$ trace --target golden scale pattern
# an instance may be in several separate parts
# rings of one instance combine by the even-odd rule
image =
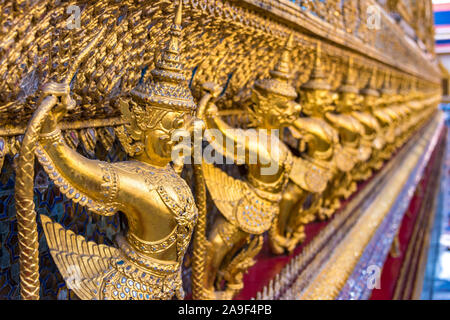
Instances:
[[[123,1],[119,3],[105,0],[85,3],[73,1],[58,5],[38,1],[31,7],[26,0],[22,5],[7,2],[2,12],[6,27],[2,27],[2,36],[5,40],[2,44],[1,53],[3,62],[0,67],[0,74],[6,75],[0,82],[0,121],[6,124],[25,122],[35,108],[38,87],[47,81],[63,79],[67,70],[67,65],[94,36],[100,25],[106,25],[107,35],[87,62],[78,69],[72,90],[78,107],[71,112],[69,120],[118,116],[117,108],[111,102],[119,93],[128,92],[141,77],[140,69],[149,62],[148,69],[152,69],[153,49],[160,47],[162,37],[168,30],[173,8],[171,1],[155,1],[150,3],[142,1]],[[222,2],[194,1],[185,10],[186,18],[183,22],[186,37],[182,44],[182,52],[187,73],[198,67],[194,79],[194,96],[198,97],[197,84],[213,81],[223,86],[227,83],[228,76],[232,74],[226,93],[222,98],[224,107],[228,107],[233,97],[250,86],[258,78],[267,77],[275,62],[276,53],[291,30],[270,19],[260,17],[248,9]],[[298,44],[292,53],[296,88],[307,79],[316,40],[295,31],[295,40]],[[81,32],[66,29],[67,18],[66,9],[68,5],[79,5],[83,8],[81,18]],[[349,53],[331,46],[324,46],[324,51],[343,68],[346,61],[341,59]],[[333,70],[327,67],[333,87],[338,87],[339,78],[331,77],[332,73],[341,74],[338,67]],[[382,70],[385,66],[364,59],[354,65],[375,65]],[[403,51],[406,60],[410,54],[404,48],[395,48],[396,52]],[[208,57],[203,54],[204,48],[208,48]],[[390,33],[378,32],[389,37]]]

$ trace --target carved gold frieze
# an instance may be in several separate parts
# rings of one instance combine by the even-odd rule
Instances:
[[[128,226],[124,234],[117,235],[116,247],[90,242],[44,216],[40,217],[54,262],[66,281],[73,266],[80,268],[82,285],[73,291],[82,299],[167,299],[183,297],[181,274],[182,263],[193,234],[191,287],[194,299],[231,299],[244,287],[243,276],[256,261],[266,234],[273,255],[291,252],[306,239],[305,226],[313,221],[329,219],[356,190],[359,182],[367,180],[433,116],[440,99],[439,69],[433,59],[432,46],[425,53],[419,45],[405,39],[404,31],[389,16],[387,10],[399,10],[410,23],[415,15],[429,24],[431,17],[421,4],[410,11],[395,3],[385,10],[371,0],[337,1],[232,0],[126,1],[101,0],[64,2],[40,1],[7,1],[0,13],[0,167],[6,158],[16,158],[16,197],[20,250],[22,298],[39,299],[39,273],[36,212],[33,204],[34,157],[65,197],[88,208],[92,214],[107,216],[123,213]],[[333,298],[356,262],[363,249],[386,212],[383,208],[366,212],[374,215],[357,223],[362,227],[351,231],[331,261],[340,266],[340,271],[321,270],[316,287],[311,283],[301,297]],[[190,155],[193,178],[187,183],[180,175],[184,165],[171,154],[180,147],[173,137],[181,131]],[[100,145],[106,152],[119,143],[129,160],[111,163],[97,160]],[[206,150],[219,154],[234,171],[201,158]],[[79,28],[68,28],[68,6],[79,8]],[[385,190],[392,200],[400,185],[396,183]],[[414,26],[424,41],[432,31]],[[415,158],[397,176],[403,182]],[[241,145],[244,158],[227,147]],[[275,164],[275,170],[265,174],[268,164]],[[73,257],[74,264],[67,263],[66,256]],[[325,286],[332,277],[333,286]]]

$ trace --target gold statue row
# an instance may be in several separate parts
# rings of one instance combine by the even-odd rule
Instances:
[[[332,92],[323,69],[319,44],[309,80],[297,89],[290,84],[290,54],[293,44],[292,36],[287,40],[281,56],[269,78],[256,81],[247,100],[243,103],[255,127],[266,130],[269,143],[264,144],[242,139],[251,129],[236,131],[222,118],[215,102],[223,90],[218,84],[204,83],[204,93],[197,106],[184,78],[180,52],[182,0],[169,32],[167,44],[147,79],[117,101],[125,125],[117,127],[116,133],[124,149],[131,156],[129,161],[112,163],[87,159],[68,146],[63,139],[58,123],[75,102],[71,99],[69,83],[77,67],[102,36],[102,30],[73,64],[72,71],[62,83],[49,83],[44,87],[40,105],[30,122],[22,144],[17,174],[16,197],[21,255],[21,295],[27,299],[39,299],[39,270],[37,255],[36,215],[33,203],[33,171],[34,155],[63,194],[97,214],[108,216],[121,211],[128,221],[125,234],[117,236],[117,248],[87,241],[44,215],[40,218],[53,259],[65,280],[76,278],[76,283],[69,286],[80,299],[160,299],[183,298],[181,271],[184,256],[193,235],[192,288],[194,299],[231,299],[243,287],[243,275],[254,262],[263,242],[263,233],[268,232],[271,249],[275,255],[290,252],[305,239],[304,226],[317,219],[327,219],[339,208],[341,199],[348,197],[357,190],[357,182],[369,178],[426,120],[434,110],[438,97],[435,91],[426,93],[417,90],[415,80],[405,80],[397,92],[391,91],[390,75],[386,74],[382,88],[376,88],[376,69],[365,88],[359,91],[352,59],[348,61],[348,70],[337,92]],[[233,178],[218,167],[208,163],[194,164],[196,198],[171,161],[175,143],[171,138],[177,130],[184,129],[191,133],[197,120],[203,121],[203,129],[217,129],[223,134],[223,145],[206,134],[206,139],[216,152],[237,163],[237,156],[228,152],[224,146],[244,141],[247,173],[243,179]],[[214,222],[210,230],[206,231],[206,189],[221,215]],[[296,151],[270,132],[284,132],[285,128],[300,142]],[[277,170],[268,174],[262,173],[269,163],[277,162]],[[248,161],[251,153],[263,154],[255,163]]]

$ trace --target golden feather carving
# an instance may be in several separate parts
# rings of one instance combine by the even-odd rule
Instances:
[[[96,243],[92,241],[88,241],[83,237],[74,233],[73,231],[67,230],[58,223],[51,220],[48,216],[41,214],[40,216],[43,228],[51,254],[58,269],[66,282],[79,298],[85,300],[90,300],[96,297],[95,292],[100,292],[101,279],[110,268],[112,260],[118,258],[120,254],[117,248]],[[76,280],[71,286],[71,280]]]
[[[261,234],[269,229],[274,216],[278,213],[279,209],[278,205],[282,195],[272,195],[272,199],[268,199],[262,196],[258,190],[249,185],[249,183],[229,176],[226,173],[212,165],[203,163],[203,166],[205,182],[213,200],[219,210],[229,222],[246,232],[252,234]]]
[[[215,204],[221,213],[226,217],[234,221],[235,220],[232,214],[234,209],[243,196],[243,193],[246,188],[245,183],[228,175],[218,168],[217,168],[210,164],[203,163],[202,165],[205,181],[209,192]]]

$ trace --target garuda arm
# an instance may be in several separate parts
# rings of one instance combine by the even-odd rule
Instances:
[[[257,159],[259,163],[266,164],[270,164],[273,160],[268,149],[270,144],[269,137],[263,134],[258,134],[255,129],[245,130],[231,127],[222,119],[221,119],[217,108],[210,100],[217,97],[222,88],[212,83],[205,83],[203,87],[206,93],[199,102],[199,107],[197,117],[204,121],[206,126],[205,137],[214,149],[227,158],[238,164],[250,163],[250,160]]]
[[[88,56],[88,54],[101,38],[105,31],[103,28],[97,35],[79,55],[69,69],[64,81],[60,84],[51,83],[43,88],[44,95],[37,110],[34,113],[27,127],[21,146],[16,173],[15,195],[16,213],[18,229],[20,276],[21,297],[26,300],[30,299],[35,300],[39,299],[40,286],[39,275],[39,248],[36,215],[33,198],[34,168],[34,155],[39,144],[39,136],[42,131],[49,133],[54,129],[47,121],[48,115],[57,104],[70,108],[74,106],[74,101],[70,99],[69,90],[69,84],[75,73],[79,64]],[[49,176],[64,188],[66,181],[55,171]],[[49,172],[55,168],[48,162],[44,162],[44,168]],[[75,198],[77,194],[73,189],[72,193]],[[45,152],[41,150],[42,157],[45,157]],[[84,198],[79,196],[81,202]],[[48,160],[46,157],[41,160]],[[90,201],[85,198],[84,201]]]
[[[36,156],[46,172],[64,194],[73,201],[85,206],[91,211],[104,215],[113,215],[118,207],[114,201],[118,191],[118,179],[111,165],[104,162],[87,159],[72,149],[64,142],[57,124],[73,103],[69,95],[67,84],[59,84],[51,83],[44,88],[44,94],[48,95],[44,100],[52,109],[43,123],[42,129],[36,147]],[[87,241],[83,237],[63,228],[60,224],[41,214],[41,222],[52,257],[68,287],[73,290],[78,297],[84,300],[101,299],[101,288],[106,276],[112,277],[113,267],[120,258],[120,252],[116,248]]]
[[[70,102],[69,91],[58,84],[51,83],[44,89],[46,94],[53,96],[62,97],[61,102],[54,98],[53,101],[56,105],[44,122],[36,151],[37,158],[49,176],[66,196],[73,201],[85,206],[90,210],[98,214],[107,215],[111,215],[115,213],[118,205],[115,201],[118,190],[118,178],[111,164],[96,160],[91,160],[84,157],[67,145],[62,137],[61,132],[57,126],[58,122],[68,109]]]
[[[393,143],[395,139],[394,128],[394,120],[391,116],[385,109],[380,108],[372,111],[373,115],[376,117],[379,122],[381,126],[381,129],[384,134],[385,141],[388,143]]]
[[[323,119],[309,118],[297,118],[294,122],[291,129],[293,128],[294,136],[297,132],[299,137],[305,139],[308,144],[310,144],[310,148],[317,149],[323,151],[330,149],[332,150],[334,145],[339,144],[339,138],[337,132],[327,123]]]
[[[368,130],[365,130],[365,137],[370,136],[370,138],[375,138],[375,137],[380,131],[380,127],[375,117],[368,113],[357,111],[353,111],[351,115],[355,118],[362,124],[373,131],[372,134],[368,133]]]

